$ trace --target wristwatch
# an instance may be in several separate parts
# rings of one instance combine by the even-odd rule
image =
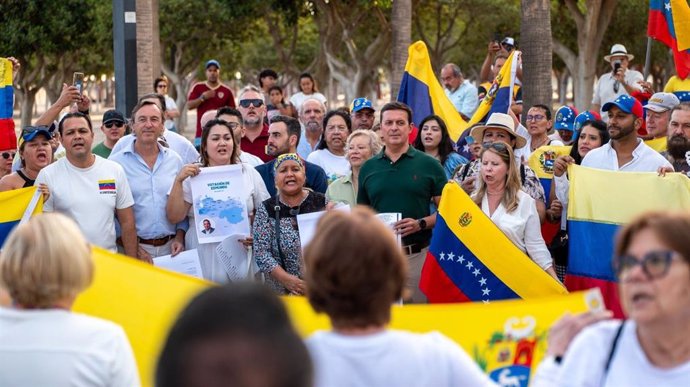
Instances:
[[[419,225],[421,230],[425,230],[427,226],[427,223],[425,219],[423,218],[419,219],[417,221]]]
[[[202,94],[200,97],[200,98],[202,102],[205,101],[205,96]]]

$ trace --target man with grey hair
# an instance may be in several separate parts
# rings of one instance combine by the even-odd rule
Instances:
[[[671,111],[681,102],[674,94],[670,93],[659,92],[652,95],[648,102],[644,107],[646,111],[646,130],[650,139],[665,137],[667,134],[667,130],[671,116]]]
[[[271,161],[274,157],[266,154],[266,148],[269,136],[268,129],[268,125],[263,121],[266,114],[266,107],[264,103],[264,96],[260,89],[252,85],[248,85],[240,92],[238,100],[238,109],[242,115],[244,131],[240,146],[243,151],[254,155],[258,157],[264,162]]]
[[[446,96],[450,99],[453,104],[464,120],[469,120],[474,113],[478,105],[478,92],[477,88],[464,78],[459,66],[453,63],[449,63],[444,65],[441,71],[441,80],[444,86]]]
[[[313,98],[308,98],[301,104],[299,115],[299,120],[302,126],[302,133],[297,148],[297,152],[302,159],[306,159],[316,148],[323,132],[323,120],[326,110],[325,105],[317,99]]]

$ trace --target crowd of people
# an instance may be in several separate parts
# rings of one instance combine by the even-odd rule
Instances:
[[[568,266],[567,250],[558,250],[541,230],[551,222],[567,238],[568,164],[618,171],[690,174],[690,101],[681,100],[682,90],[656,92],[629,65],[634,57],[618,43],[604,59],[613,70],[598,79],[590,111],[579,112],[570,105],[552,110],[551,100],[523,108],[519,85],[506,113],[494,113],[467,129],[467,149],[459,149],[442,117],[430,114],[415,129],[411,107],[392,101],[379,108],[366,97],[355,98],[349,107],[332,108],[309,73],[299,76],[299,92],[287,98],[274,69],[260,72],[257,86],[248,85],[236,93],[221,82],[221,63],[212,59],[205,63],[206,80],[191,87],[186,106],[198,114],[194,142],[179,134],[176,119],[181,113],[166,92],[171,80],[163,76],[154,81],[155,92],[142,96],[131,112],[108,110],[101,121],[104,141],[96,145],[88,98],[73,86],[64,85],[58,100],[31,126],[24,127],[19,134],[0,134],[1,156],[0,191],[36,186],[44,196],[44,214],[15,229],[0,254],[0,289],[10,297],[11,307],[0,307],[0,385],[47,384],[26,365],[32,355],[22,343],[29,342],[40,352],[72,340],[50,367],[66,367],[59,377],[99,380],[91,385],[138,385],[137,374],[124,333],[116,327],[69,313],[70,305],[93,276],[87,242],[152,264],[156,257],[197,249],[203,278],[223,285],[238,281],[217,240],[209,244],[197,235],[220,233],[210,218],[197,216],[191,183],[207,169],[228,166],[241,169],[242,186],[237,188],[251,229],[237,241],[247,249],[247,270],[238,276],[248,282],[264,282],[270,291],[245,283],[212,289],[193,300],[173,328],[160,360],[156,381],[160,386],[212,384],[224,377],[260,378],[260,385],[330,386],[347,385],[494,385],[462,350],[441,334],[416,335],[387,329],[392,303],[426,303],[419,282],[445,184],[458,184],[517,248],[555,279],[562,282]],[[568,317],[555,325],[547,358],[535,378],[540,385],[654,385],[690,382],[690,275],[690,253],[685,246],[690,228],[689,214],[655,213],[631,222],[620,234],[614,260],[623,304],[630,321],[608,322],[604,314]],[[471,118],[517,42],[511,37],[490,43],[477,85],[464,78],[459,66],[449,62],[439,71],[439,80],[461,117]],[[300,342],[274,295],[306,295],[314,308],[327,314],[334,328]],[[571,146],[570,151],[556,159],[549,193],[526,162],[543,146]],[[300,239],[298,215],[325,211],[306,250]],[[609,354],[588,355],[593,342],[613,342]],[[55,323],[56,338],[31,335],[32,330]],[[233,353],[214,368],[200,360],[220,353]],[[397,213],[398,221],[385,226],[374,214]],[[278,368],[269,372],[255,363],[267,358]],[[662,140],[661,151],[646,144],[645,140]],[[103,356],[79,363],[87,351]],[[91,334],[104,337],[96,343],[83,341]],[[246,345],[253,349],[248,357],[237,355]],[[352,211],[331,210],[344,204]],[[290,383],[275,379],[289,374]],[[597,322],[575,338],[578,330]],[[247,311],[246,321],[234,316]],[[46,258],[48,267],[33,261]]]

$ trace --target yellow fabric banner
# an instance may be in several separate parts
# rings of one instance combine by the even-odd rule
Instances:
[[[457,342],[489,373],[497,378],[501,375],[528,379],[530,371],[544,355],[547,328],[566,311],[574,313],[602,307],[601,298],[597,292],[583,292],[528,301],[509,301],[480,304],[415,305],[394,307],[391,328],[419,332],[440,331]],[[194,295],[212,284],[204,281],[159,269],[130,258],[108,252],[99,248],[94,248],[96,271],[94,282],[78,299],[74,307],[75,311],[113,321],[123,327],[133,347],[143,386],[152,386],[157,358],[169,330],[179,312]],[[290,297],[284,299],[295,326],[302,336],[307,336],[316,330],[329,328],[328,319],[323,315],[316,315],[304,298]]]

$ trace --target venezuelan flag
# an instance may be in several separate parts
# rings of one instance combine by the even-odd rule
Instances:
[[[12,84],[12,64],[7,58],[0,58],[0,135],[4,135],[6,133],[14,133],[15,127],[12,117],[13,114],[14,92]]]
[[[652,38],[661,42],[673,50],[677,74],[682,79],[686,79],[690,72],[690,8],[685,0],[671,0],[668,2],[661,0],[651,0],[649,10],[647,35]]]
[[[0,193],[0,224],[0,247],[3,245],[7,237],[14,227],[20,222],[33,198],[37,189],[36,187],[25,188],[1,192]],[[40,197],[32,213],[33,214],[42,213],[42,200]]]
[[[520,298],[528,299],[568,293],[563,287],[515,246],[493,223],[456,183],[450,182],[444,188],[430,247],[421,275],[420,288],[432,303],[478,301],[489,302],[495,300]]]
[[[417,128],[424,118],[432,114],[440,116],[445,122],[448,128],[451,139],[456,142],[468,125],[462,118],[446,95],[443,88],[438,81],[431,65],[427,48],[424,42],[418,40],[408,48],[408,59],[397,98],[397,101],[407,104],[413,110],[413,122]]]
[[[542,146],[532,153],[528,161],[530,167],[535,173],[539,179],[544,189],[547,205],[549,201],[551,187],[553,179],[553,171],[554,163],[557,157],[570,154],[572,146]]]
[[[513,50],[501,69],[485,97],[479,105],[468,125],[473,125],[476,123],[486,121],[489,115],[496,112],[507,113],[511,105],[515,83],[518,64],[517,56],[521,55],[519,51]],[[475,140],[481,141],[480,138]]]
[[[638,214],[650,210],[690,210],[690,180],[682,174],[671,174],[661,177],[654,173],[620,172],[594,169],[573,165],[569,167],[570,184],[568,214],[569,246],[569,265],[565,283],[569,291],[599,287],[609,308],[619,317],[623,316],[617,293],[616,280],[611,263],[615,235],[620,227]]]

